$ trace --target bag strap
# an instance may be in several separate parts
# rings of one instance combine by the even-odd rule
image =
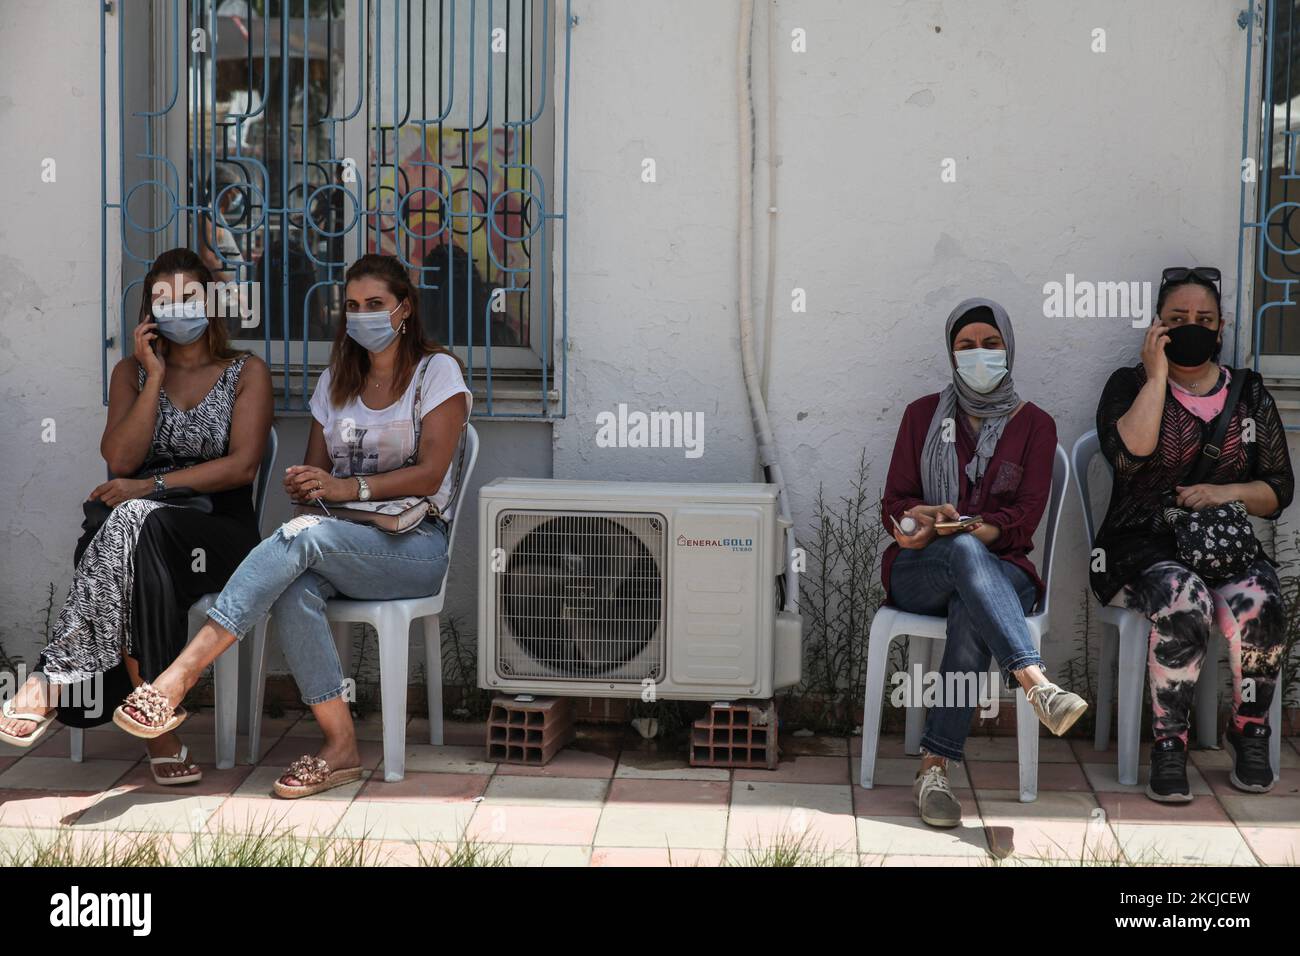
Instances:
[[[1214,464],[1221,456],[1222,444],[1240,396],[1244,388],[1246,376],[1245,370],[1230,369],[1232,379],[1223,409],[1214,421],[1212,434],[1201,450],[1201,455],[1196,466],[1186,481],[1189,485],[1201,483],[1208,475]]]
[[[411,455],[404,461],[404,468],[417,462],[422,426],[422,396],[425,378],[434,355],[429,355],[424,358],[417,372],[418,376],[412,404],[412,411],[414,435],[414,443]]]
[[[422,426],[422,396],[425,378],[432,361],[436,357],[436,353],[426,357],[420,370],[412,405],[415,442],[412,454],[404,464],[408,466],[417,462]],[[466,428],[463,424],[458,442],[458,451],[455,476],[452,493],[448,501],[448,507],[453,506],[458,496],[461,471],[464,456]],[[431,496],[424,499],[429,503],[431,515],[445,521],[444,513],[435,507]]]

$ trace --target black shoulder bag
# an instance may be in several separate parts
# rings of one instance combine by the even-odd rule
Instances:
[[[1237,500],[1218,506],[1192,511],[1172,505],[1164,510],[1162,519],[1174,536],[1178,560],[1208,583],[1216,584],[1244,574],[1259,554],[1259,545],[1244,504]],[[1247,378],[1245,370],[1232,370],[1232,379],[1223,409],[1215,420],[1211,436],[1203,446],[1197,464],[1186,480],[1187,486],[1204,482],[1220,455],[1223,441]]]

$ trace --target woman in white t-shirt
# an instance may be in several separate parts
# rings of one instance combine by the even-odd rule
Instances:
[[[151,684],[142,684],[114,714],[115,723],[146,739],[171,730],[184,718],[175,709],[206,667],[269,612],[285,658],[325,737],[318,753],[298,758],[273,786],[275,794],[288,798],[305,796],[359,779],[362,770],[342,672],[325,609],[327,600],[337,595],[366,601],[423,597],[437,590],[447,566],[447,526],[444,517],[455,493],[457,453],[473,402],[459,362],[451,353],[424,338],[419,320],[418,294],[402,264],[392,256],[365,255],[346,273],[346,323],[336,338],[329,368],[322,376],[310,402],[313,418],[304,464],[287,468],[283,483],[292,500],[311,503],[319,511],[294,518],[254,549],[238,568],[208,614],[208,621],[178,658]],[[401,535],[328,515],[331,505],[364,508],[402,499],[430,501],[432,515]]]

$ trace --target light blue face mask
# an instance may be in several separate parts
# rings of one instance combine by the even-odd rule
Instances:
[[[381,352],[391,345],[399,335],[399,331],[391,326],[391,312],[354,313],[349,311],[346,315],[346,333],[361,346],[371,352]]]
[[[203,299],[198,298],[180,302],[156,302],[151,309],[158,326],[158,331],[161,336],[178,345],[187,345],[197,340],[206,332],[209,322],[206,312],[206,304]]]
[[[971,389],[982,394],[992,391],[1008,373],[1006,361],[1007,354],[1005,350],[998,350],[978,348],[954,352],[957,372]]]

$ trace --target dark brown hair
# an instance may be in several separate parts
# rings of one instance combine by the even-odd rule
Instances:
[[[180,247],[161,253],[152,263],[142,282],[140,322],[155,322],[152,311],[152,299],[154,286],[159,281],[176,274],[182,274],[202,284],[204,288],[205,302],[211,284],[214,280],[211,272],[198,255],[188,248]],[[209,318],[205,336],[209,353],[213,358],[228,361],[238,356],[240,352],[229,347],[227,330],[224,320]],[[157,340],[160,344],[160,355],[166,356],[170,342],[160,335]]]
[[[358,279],[372,277],[382,280],[400,304],[404,301],[409,303],[409,313],[404,321],[395,368],[394,383],[397,392],[404,392],[420,360],[427,355],[441,353],[450,355],[464,371],[460,360],[449,350],[425,336],[420,317],[418,289],[411,280],[409,272],[394,255],[365,254],[350,266],[344,277],[346,299],[346,285]],[[346,322],[341,321],[336,335],[331,356],[330,402],[337,409],[364,392],[365,380],[370,368],[369,352],[347,335]]]

